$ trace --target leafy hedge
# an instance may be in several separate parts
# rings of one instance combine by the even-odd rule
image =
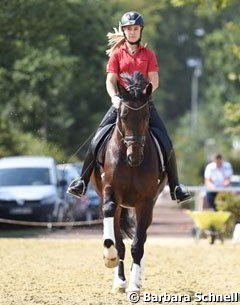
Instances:
[[[240,194],[224,192],[219,192],[216,198],[216,203],[218,210],[227,211],[231,212],[232,214],[230,219],[227,225],[226,231],[230,234],[232,233],[236,223],[240,223]]]
[[[0,123],[0,135],[1,133],[0,142],[0,158],[5,156],[22,155],[46,155],[54,157],[58,162],[66,162],[66,156],[63,151],[56,144],[48,143],[45,141],[36,137],[29,133],[25,133],[21,131],[17,128],[12,125],[12,123],[2,120]]]

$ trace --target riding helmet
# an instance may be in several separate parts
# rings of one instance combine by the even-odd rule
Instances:
[[[138,25],[142,27],[143,29],[144,25],[144,21],[143,18],[141,14],[135,11],[130,11],[126,13],[122,16],[122,17],[120,21],[120,25],[121,27],[133,25]]]

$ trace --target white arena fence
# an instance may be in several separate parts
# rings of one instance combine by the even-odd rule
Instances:
[[[203,198],[207,191],[208,192],[225,192],[240,193],[240,186],[232,186],[220,187],[210,188],[203,185],[199,185],[201,186],[186,186],[186,188],[189,192],[194,193],[194,210],[202,210],[203,208]]]
[[[90,226],[102,224],[102,219],[93,220],[87,221],[82,221],[60,222],[47,222],[29,221],[19,220],[0,218],[0,223],[4,224],[21,225],[23,226],[42,227],[50,228],[55,227],[75,227]],[[189,192],[194,193],[194,210],[199,211],[203,210],[203,199],[204,195],[207,191],[218,192],[225,192],[240,193],[240,187],[234,186],[225,187],[209,188],[205,187],[207,186],[200,185],[198,186],[186,186],[186,188]]]

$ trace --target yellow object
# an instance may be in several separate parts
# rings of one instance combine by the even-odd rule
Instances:
[[[204,230],[211,229],[209,228],[214,227],[216,230],[221,231],[223,230],[223,226],[231,216],[231,212],[223,211],[187,211],[187,214],[194,220],[195,224],[199,229]]]

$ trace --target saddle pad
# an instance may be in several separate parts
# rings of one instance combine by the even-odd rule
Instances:
[[[101,143],[99,148],[97,152],[97,163],[101,166],[105,165],[104,164],[105,153],[107,144],[108,140],[109,141],[112,134],[113,129],[114,128],[110,129],[109,133],[104,136],[106,137],[102,139],[102,143]]]
[[[153,132],[150,131],[150,134],[154,142],[157,152],[159,158],[160,166],[163,172],[164,171],[165,171],[164,157],[163,156],[162,150],[159,144],[157,139],[154,135]]]

